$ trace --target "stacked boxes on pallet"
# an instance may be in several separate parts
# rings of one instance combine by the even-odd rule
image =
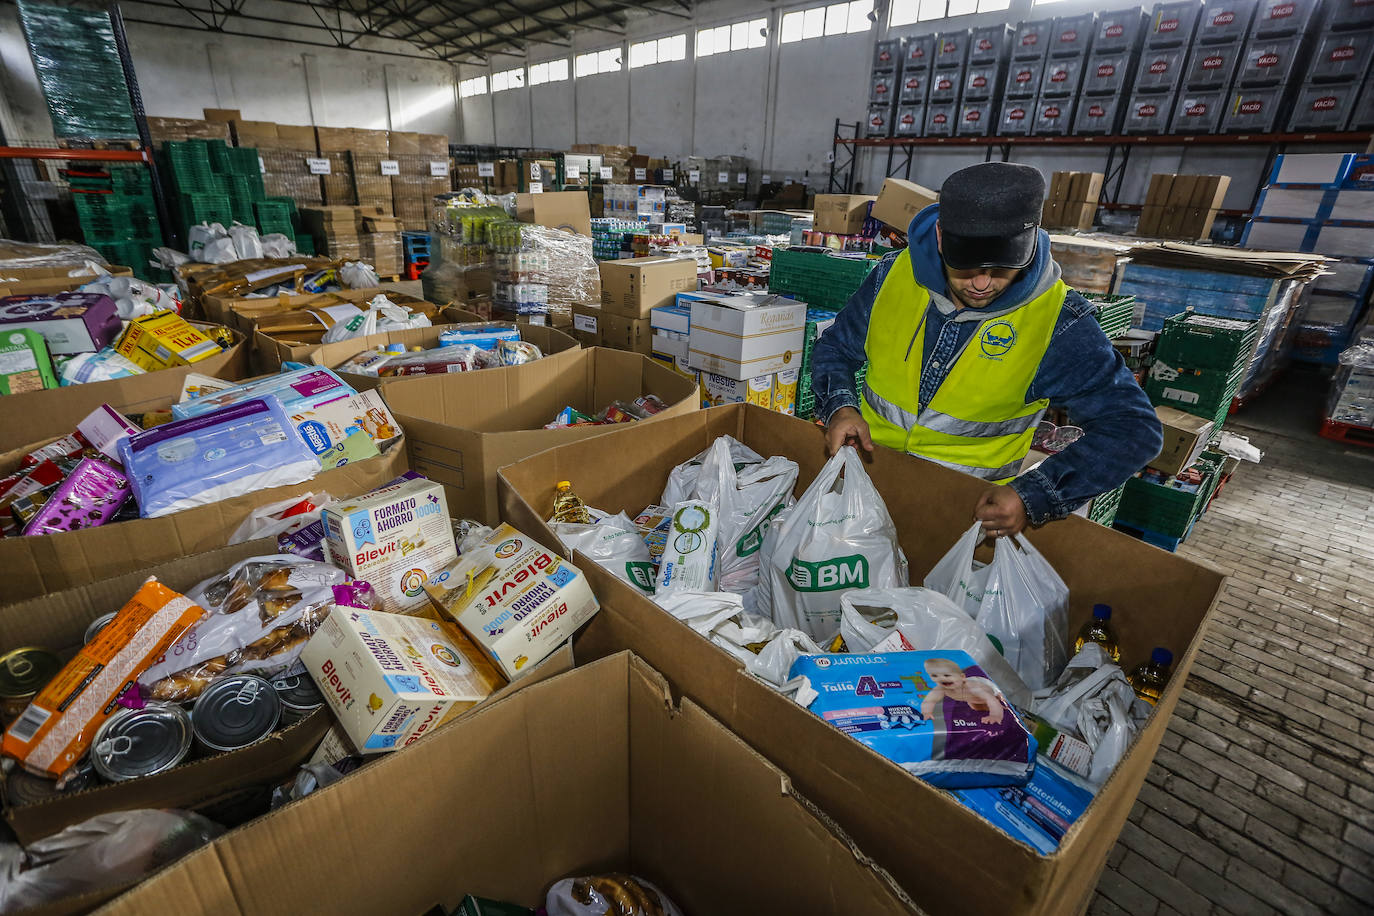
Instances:
[[[1034,122],[1035,102],[1044,70],[1049,40],[1054,24],[1054,19],[1021,22],[1014,31],[1011,42],[1010,60],[1003,88],[1003,98],[998,119],[998,134],[1007,136],[1028,135]]]
[[[350,153],[354,142],[354,133],[351,129],[316,127],[318,158],[328,161],[328,170],[322,177],[324,205],[328,207],[353,206],[358,203],[353,177]]]
[[[390,132],[390,158],[398,163],[399,174],[392,179],[393,211],[409,230],[425,230],[429,224],[435,196],[450,190],[451,180],[448,175],[448,145],[445,136],[413,133]]]
[[[1073,122],[1073,132],[1078,135],[1115,134],[1119,129],[1132,74],[1137,61],[1139,46],[1145,30],[1146,14],[1142,7],[1131,8],[1100,14],[1094,31],[1090,51],[1083,69],[1082,93]]]
[[[1277,157],[1268,182],[1257,201],[1254,218],[1249,221],[1241,240],[1242,246],[1312,252],[1335,257],[1367,257],[1374,253],[1374,154],[1327,153],[1323,154],[1283,154]]]
[[[152,250],[162,244],[162,229],[156,212],[150,173],[142,164],[90,169],[73,167],[62,172],[68,181],[85,241],[111,263],[130,266],[139,277],[151,278],[148,265]]]
[[[1348,126],[1351,130],[1374,123],[1374,89],[1369,88],[1369,73],[1374,54],[1374,4],[1360,0],[1346,0],[1331,5],[1327,11],[1306,71],[1304,83],[1294,101],[1288,127],[1290,131],[1336,131]],[[1361,91],[1365,97],[1363,113],[1358,109]]]
[[[1044,65],[1032,129],[1036,136],[1067,136],[1073,127],[1073,116],[1096,23],[1096,13],[1088,13],[1074,16],[1057,17],[1049,34],[1048,57]]]
[[[870,79],[868,101],[868,114],[865,130],[865,137],[886,137],[892,134],[893,111],[900,93],[899,89],[906,42],[905,38],[892,38],[879,41],[875,44],[872,71]]]
[[[1350,344],[1356,329],[1364,319],[1374,285],[1374,259],[1350,259],[1333,260],[1324,264],[1324,272],[1304,292],[1299,303],[1298,324],[1294,339],[1293,356],[1295,360],[1323,365],[1335,365],[1340,355]]]
[[[969,29],[938,32],[933,39],[933,65],[926,109],[925,136],[938,137],[954,136],[959,122],[959,104],[965,66],[967,61],[970,39]]]
[[[1197,0],[1156,3],[1147,22],[1144,45],[1136,70],[1130,101],[1123,119],[1122,133],[1163,134],[1169,128],[1194,31],[1200,17],[1201,5]]]
[[[897,136],[919,136],[923,133],[925,121],[925,108],[933,66],[934,50],[934,35],[924,35],[907,39],[903,52],[893,133]]]

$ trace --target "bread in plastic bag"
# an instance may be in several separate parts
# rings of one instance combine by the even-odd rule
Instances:
[[[554,884],[547,893],[545,904],[548,916],[683,916],[682,911],[657,887],[644,879],[624,874],[601,875],[564,879]]]
[[[638,529],[623,512],[592,524],[555,522],[550,526],[567,549],[574,550],[597,563],[646,594],[653,594],[655,586],[655,572],[648,550]]]
[[[1068,656],[1068,588],[1049,564],[1023,535],[997,538],[984,595],[976,620],[1001,646],[1005,657],[1032,692],[1055,682],[1064,667]]]
[[[767,613],[779,627],[799,629],[823,643],[837,632],[841,612],[840,595],[849,590],[874,587],[902,587],[907,585],[907,565],[898,545],[897,532],[882,498],[868,476],[854,447],[846,446],[830,459],[793,508],[772,525],[767,540],[769,554],[763,557],[759,580],[768,579],[760,594],[766,594],[768,605],[759,602],[758,613]]]
[[[251,673],[267,678],[293,665],[307,641],[327,615],[335,599],[334,586],[343,586],[347,580],[345,572],[333,566],[286,554],[253,557],[236,563],[225,573],[200,583],[187,596],[207,611],[206,616],[184,634],[138,679],[152,699],[184,703],[195,699],[212,681],[229,675]]]
[[[1030,691],[981,626],[946,596],[927,588],[908,587],[904,588],[872,588],[852,591],[841,595],[842,612],[839,630],[850,653],[868,653],[894,633],[900,634],[907,649],[920,651],[957,649],[967,653],[1003,691],[1012,704],[1028,710],[1033,699]]]

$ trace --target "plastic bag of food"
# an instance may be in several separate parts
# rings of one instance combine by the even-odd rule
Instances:
[[[1121,669],[1111,661],[1103,647],[1096,643],[1087,643],[1069,662],[1054,685],[1036,692],[1033,710],[1036,715],[1057,729],[1082,737],[1093,751],[1088,779],[1096,784],[1105,781],[1127,750],[1152,710],[1151,705],[1137,697]]]
[[[693,497],[717,505],[719,522],[717,537],[720,589],[743,594],[758,582],[760,552],[766,532],[773,519],[794,502],[793,492],[798,476],[797,463],[777,455],[759,463],[750,463],[736,469],[728,436],[715,440],[698,470]]]
[[[714,448],[714,444],[689,461],[674,467],[670,472],[659,505],[671,506],[694,497],[696,482],[701,472],[701,467]],[[729,449],[730,458],[737,472],[742,469],[744,465],[762,463],[764,458],[731,436],[722,436]]]
[[[554,884],[547,893],[545,904],[548,916],[647,916],[683,916],[682,912],[663,892],[646,880],[625,874],[609,874],[596,876],[564,879]]]
[[[233,242],[239,260],[256,259],[264,257],[264,250],[256,227],[234,222],[229,230],[229,237]]]
[[[655,573],[648,549],[634,523],[623,513],[605,518],[596,524],[584,524],[556,522],[550,526],[568,550],[575,550],[647,594],[653,594]]]
[[[335,601],[334,586],[343,586],[348,578],[343,571],[331,565],[284,554],[248,558],[234,565],[225,574],[208,579],[192,589],[188,596],[208,612],[143,673],[139,680],[153,700],[184,703],[193,700],[218,677],[250,673],[267,678],[295,664],[305,643],[325,618]]]
[[[761,647],[757,655],[747,661],[746,670],[790,696],[801,686],[800,681],[791,677],[791,669],[797,659],[806,654],[817,654],[825,651],[812,638],[798,629],[780,629]]]
[[[147,371],[113,349],[106,348],[95,352],[78,354],[64,361],[59,369],[61,385],[66,386],[135,376],[145,374]]]
[[[924,651],[940,649],[957,649],[968,653],[1017,707],[1030,709],[1031,692],[979,624],[947,597],[928,588],[909,587],[905,588],[872,588],[852,591],[841,595],[842,611],[840,629],[847,651],[854,653],[870,653],[895,634],[899,634],[902,649]]]
[[[483,351],[468,345],[459,345],[406,354],[398,354],[387,359],[377,367],[377,375],[382,378],[469,371],[483,368]]]
[[[372,266],[360,261],[349,261],[339,268],[338,275],[340,281],[345,289],[370,289],[380,286],[380,280],[375,270]]]
[[[800,629],[816,640],[827,641],[838,629],[841,608],[840,597],[846,591],[874,587],[903,587],[907,585],[907,565],[898,545],[896,529],[882,498],[870,480],[854,447],[844,446],[824,467],[797,503],[769,530],[769,554],[761,558],[760,580],[767,578],[768,607],[759,604],[758,613],[767,613],[780,627]]]
[[[263,257],[283,259],[293,257],[298,253],[294,239],[284,234],[278,233],[269,233],[261,237],[261,244],[263,252]]]
[[[776,626],[766,618],[746,613],[740,596],[726,592],[707,592],[691,590],[682,590],[655,596],[655,602],[667,612],[747,665],[754,661],[758,652],[779,632]]]
[[[162,287],[130,277],[116,277],[106,275],[81,286],[78,291],[92,293],[102,293],[114,300],[120,318],[126,320],[147,316],[161,310],[181,311],[181,304],[178,298],[167,291],[175,287]]]
[[[202,223],[188,227],[188,252],[190,260],[207,263],[221,263],[207,260],[205,256],[205,248],[219,239],[228,239],[228,234],[223,225],[218,222],[214,223]]]
[[[713,591],[718,587],[717,568],[717,552],[718,512],[715,504],[696,500],[686,500],[674,506],[656,579],[656,593],[661,595],[676,590]]]
[[[1054,682],[1064,668],[1068,654],[1068,587],[1023,535],[997,539],[984,595],[976,620],[1001,646],[1005,657],[1031,690],[1038,690]]]
[[[254,509],[229,538],[228,544],[233,545],[260,538],[275,537],[289,533],[320,519],[320,509],[334,501],[328,492],[317,495],[312,493],[295,496]]]
[[[360,310],[353,316],[336,323],[323,334],[322,343],[328,343],[385,332],[427,327],[431,326],[429,317],[396,304],[381,293],[369,301],[365,310]]]
[[[138,809],[101,814],[23,847],[8,843],[0,847],[0,913],[16,912],[68,900],[92,891],[134,883],[219,836],[225,830],[197,813],[175,810]]]
[[[974,556],[976,549],[986,536],[982,529],[982,522],[975,522],[955,544],[935,565],[924,579],[924,586],[946,596],[973,617],[978,615],[986,588],[990,567],[976,562]]]

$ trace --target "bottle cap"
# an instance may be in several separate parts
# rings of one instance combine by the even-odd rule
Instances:
[[[1099,620],[1110,620],[1112,613],[1112,609],[1110,605],[1099,603],[1094,605],[1092,613],[1093,618]]]
[[[1156,664],[1168,666],[1172,664],[1173,658],[1172,652],[1166,648],[1161,647],[1157,647],[1153,649],[1151,656],[1151,661]]]
[[[559,490],[570,489],[571,487],[570,481],[559,481],[555,488]]]

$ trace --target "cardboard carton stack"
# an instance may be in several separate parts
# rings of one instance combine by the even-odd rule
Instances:
[[[358,208],[353,206],[326,206],[318,208],[305,208],[300,211],[305,232],[312,236],[316,251],[337,259],[355,260],[363,257],[361,236],[364,231],[363,219]]]
[[[847,236],[860,234],[868,217],[871,205],[877,200],[876,196],[848,194],[823,194],[815,196],[814,207],[814,230],[821,233]]]
[[[393,207],[392,176],[384,173],[383,162],[389,159],[389,139],[387,131],[371,130],[353,130],[353,144],[350,153],[352,173],[357,200],[360,206],[378,208],[390,215]]]
[[[886,178],[869,214],[876,220],[905,234],[914,216],[926,207],[938,201],[938,193],[913,182],[895,178]]]
[[[433,198],[450,190],[451,184],[447,137],[443,136],[394,131],[389,134],[389,158],[398,163],[398,175],[392,178],[393,213],[410,230],[423,231],[430,223]]]
[[[398,276],[404,272],[404,261],[401,242],[402,222],[395,217],[376,212],[381,207],[369,207],[359,206],[362,217],[361,253],[363,260],[371,264],[380,277]]]
[[[601,296],[599,316],[589,311],[590,304],[574,305],[574,329],[586,334],[589,328],[597,335],[600,346],[636,352],[649,356],[652,352],[651,314],[656,307],[674,305],[678,293],[693,292],[697,289],[697,268],[694,260],[668,257],[644,257],[600,262]]]
[[[268,197],[291,197],[298,207],[320,207],[324,202],[321,176],[311,169],[311,160],[318,158],[314,127],[276,124],[275,129],[275,142],[271,144],[258,143],[258,153],[262,160],[264,188]]]
[[[1137,232],[1138,236],[1194,240],[1208,238],[1222,202],[1229,187],[1230,176],[1159,173],[1152,175]]]
[[[154,146],[160,148],[165,141],[183,141],[191,139],[216,139],[229,142],[231,138],[230,126],[227,122],[179,118],[147,117],[149,130]]]
[[[353,179],[351,158],[349,154],[354,141],[354,133],[351,129],[316,127],[318,158],[328,161],[329,172],[322,176],[324,202],[327,207],[356,205],[358,201]]]
[[[1043,210],[1042,225],[1047,228],[1090,230],[1094,221],[1104,176],[1101,172],[1055,172],[1052,176]]]

